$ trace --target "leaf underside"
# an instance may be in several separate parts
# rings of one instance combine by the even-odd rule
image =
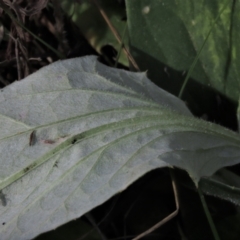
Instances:
[[[209,176],[222,167],[239,163],[239,135],[217,125],[194,118],[181,100],[157,87],[147,79],[145,73],[133,73],[122,70],[106,67],[97,61],[95,56],[58,61],[45,67],[21,81],[13,84],[1,90],[0,97],[0,147],[1,151],[0,162],[1,167],[0,172],[0,239],[30,239],[82,215],[124,189],[147,172],[160,167],[175,166],[186,170],[196,184],[202,176]]]

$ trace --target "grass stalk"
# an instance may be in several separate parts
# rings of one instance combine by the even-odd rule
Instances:
[[[198,194],[199,194],[202,205],[206,216],[210,227],[211,229],[215,240],[220,240],[220,238],[217,231],[214,223],[209,210],[207,204],[205,200],[205,198],[201,190],[200,186],[198,186],[197,191],[198,189]]]

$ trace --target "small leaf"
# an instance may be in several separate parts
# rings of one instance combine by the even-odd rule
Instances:
[[[157,87],[147,79],[145,73],[133,73],[122,70],[109,68],[96,61],[95,56],[72,59],[57,62],[45,67],[21,81],[14,83],[0,91],[0,151],[0,191],[0,239],[31,239],[41,233],[55,228],[82,215],[124,189],[144,174],[153,169],[161,167],[174,166],[185,169],[197,185],[200,178],[204,176],[209,176],[222,167],[239,163],[240,149],[239,135],[220,126],[194,118],[185,106],[182,101]]]

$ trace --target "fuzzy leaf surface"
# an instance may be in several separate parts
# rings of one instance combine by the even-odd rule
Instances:
[[[240,149],[239,135],[217,125],[194,118],[181,100],[159,88],[148,80],[145,73],[133,73],[122,70],[110,68],[98,62],[95,56],[90,56],[57,62],[45,67],[24,79],[1,90],[0,95],[0,191],[0,239],[17,240],[33,238],[41,233],[55,228],[71,220],[79,217],[124,189],[147,172],[160,167],[175,166],[186,170],[196,184],[202,176],[209,176],[222,167],[239,163]]]

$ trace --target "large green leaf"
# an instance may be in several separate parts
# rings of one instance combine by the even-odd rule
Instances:
[[[80,216],[124,189],[141,176],[152,169],[169,166],[175,166],[186,170],[192,178],[196,184],[202,176],[209,176],[222,167],[239,163],[240,149],[240,142],[239,135],[219,126],[192,117],[182,101],[157,87],[147,79],[145,73],[133,73],[107,67],[96,61],[96,57],[85,57],[56,62],[44,68],[21,81],[13,84],[1,90],[0,95],[0,147],[1,151],[0,160],[1,167],[0,172],[0,218],[1,222],[0,233],[0,239],[30,239],[41,233],[55,228],[64,223]]]
[[[238,13],[240,9],[239,1],[217,0],[206,1],[204,0],[199,1],[163,0],[159,1],[149,0],[127,0],[127,12],[130,42],[132,53],[142,70],[147,70],[151,79],[165,89],[177,95],[180,91],[186,74],[205,40],[212,25],[225,4],[225,8],[214,25],[211,33],[200,55],[200,57],[191,75],[191,78],[184,92],[184,98],[195,113],[202,114],[206,112],[209,105],[208,114],[212,114],[220,104],[219,96],[225,97],[236,104],[238,100],[240,87],[240,42],[239,44],[240,33],[239,29],[240,17]]]

